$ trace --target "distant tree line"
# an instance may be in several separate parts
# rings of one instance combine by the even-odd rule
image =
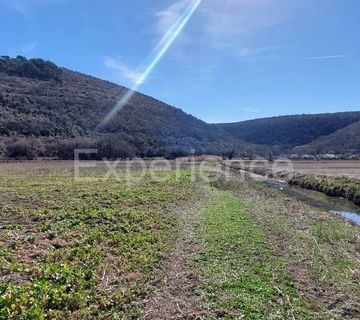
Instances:
[[[15,58],[11,58],[8,56],[0,56],[0,71],[11,76],[16,76],[29,78],[41,80],[52,80],[61,81],[61,69],[51,62],[40,59],[31,59],[27,60],[24,56],[18,56]]]
[[[158,141],[154,141],[144,144],[143,140],[135,140],[131,141],[120,139],[119,136],[111,134],[104,134],[104,135],[92,137],[80,137],[64,139],[28,137],[4,137],[0,138],[0,159],[15,159],[30,160],[46,158],[69,160],[74,159],[74,149],[96,149],[98,153],[89,155],[83,154],[82,159],[90,159],[97,160],[105,158],[110,159],[127,159],[137,157],[145,158],[162,157],[169,159],[173,159],[183,156],[209,154],[218,155],[229,158],[232,157],[250,157],[255,154],[264,154],[262,148],[253,149],[251,148],[245,149],[239,148],[243,151],[235,154],[232,148],[228,146],[220,144],[216,146],[214,144],[200,145],[196,149],[191,146],[167,145],[163,142]]]
[[[127,142],[119,140],[115,140],[112,136],[102,137],[81,137],[65,139],[26,137],[11,137],[0,139],[0,159],[16,159],[31,160],[43,158],[48,158],[68,160],[74,159],[74,149],[97,149],[99,153],[83,157],[87,158],[96,159],[108,158],[111,159],[119,158],[123,159],[135,157],[137,150]]]
[[[250,143],[263,145],[280,147],[283,151],[290,150],[295,147],[307,144],[322,136],[326,136],[338,130],[360,121],[360,112],[343,112],[343,113],[304,115],[287,116],[267,118],[245,121],[236,123],[213,125],[228,135],[234,138],[241,139]]]

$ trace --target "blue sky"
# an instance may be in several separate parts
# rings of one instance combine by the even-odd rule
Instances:
[[[175,106],[208,122],[230,122],[275,115],[360,110],[360,43],[359,39],[360,23],[360,0],[203,0],[187,25],[139,90],[144,93]],[[51,60],[59,65],[127,86],[131,86],[134,80],[143,70],[138,68],[184,10],[191,0],[0,0],[0,55],[39,57]]]

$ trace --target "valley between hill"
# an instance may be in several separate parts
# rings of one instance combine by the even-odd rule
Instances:
[[[127,88],[57,66],[51,62],[40,59],[27,59],[20,56],[13,58],[2,56],[0,60],[0,159],[74,159],[74,149],[97,149],[97,153],[86,157],[91,159],[118,158],[124,159],[137,157],[146,158],[160,157],[173,158],[190,155],[212,154],[230,158],[237,157],[255,159],[261,156],[267,158],[281,155],[288,156],[310,158],[320,157],[353,159],[360,158],[360,148],[356,138],[360,121],[360,112],[348,112],[328,114],[283,116],[225,124],[208,124],[182,111],[156,99],[137,92],[121,111],[115,114],[111,121],[99,130],[95,130],[104,118],[128,90]]]

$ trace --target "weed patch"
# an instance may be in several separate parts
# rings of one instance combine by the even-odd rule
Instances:
[[[184,170],[177,177],[175,171],[165,171],[159,174],[165,179],[161,183],[153,181],[150,177],[146,177],[139,183],[126,187],[118,181],[95,179],[90,183],[73,181],[69,173],[46,173],[37,175],[15,174],[0,174],[0,182],[3,193],[0,202],[0,223],[2,227],[0,241],[0,275],[4,280],[0,286],[0,319],[129,319],[139,316],[140,311],[135,302],[140,297],[147,293],[154,275],[154,271],[161,262],[163,257],[170,249],[175,241],[179,222],[171,209],[191,199],[194,191],[189,172]]]

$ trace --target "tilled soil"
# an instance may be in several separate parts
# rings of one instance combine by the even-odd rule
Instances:
[[[208,196],[205,190],[201,190],[200,194],[197,198],[195,203],[187,208],[180,208],[176,211],[180,218],[181,223],[179,233],[177,237],[175,248],[166,259],[163,267],[158,271],[157,278],[159,279],[151,295],[147,297],[143,303],[142,319],[150,320],[151,319],[196,319],[206,314],[205,299],[200,289],[201,280],[201,276],[198,271],[194,269],[191,262],[201,250],[202,246],[200,240],[196,237],[195,232],[196,228],[201,224],[201,219],[198,213],[200,209],[208,200]]]

